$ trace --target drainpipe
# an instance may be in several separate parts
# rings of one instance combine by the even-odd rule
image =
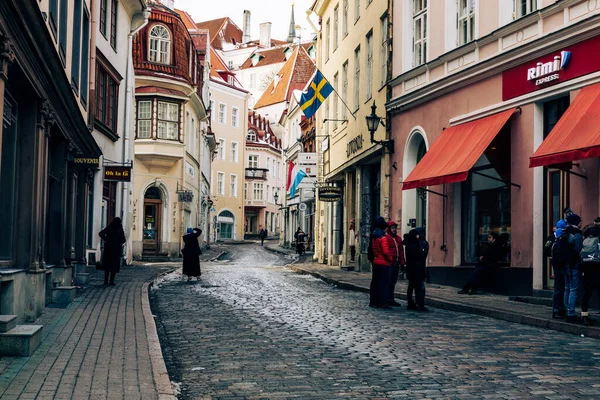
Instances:
[[[145,7],[142,12],[134,15],[131,22],[133,26],[128,35],[127,62],[125,82],[126,88],[125,109],[125,113],[123,121],[123,132],[122,159],[123,164],[129,160],[130,147],[130,132],[131,112],[134,78],[131,70],[133,62],[132,52],[133,42],[133,37],[143,28],[147,25],[150,14],[150,9]],[[126,210],[128,202],[128,184],[124,182],[122,188],[121,217],[124,227],[128,223]],[[131,241],[131,235],[128,235]],[[137,20],[137,26],[135,25]]]

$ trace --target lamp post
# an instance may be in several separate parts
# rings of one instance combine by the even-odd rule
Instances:
[[[380,141],[374,139],[374,135],[378,128],[380,123],[385,127],[385,123],[383,122],[381,117],[376,114],[376,109],[377,107],[374,101],[370,109],[372,110],[371,114],[366,116],[367,128],[370,133],[370,140],[372,144],[380,144],[384,147],[389,149],[392,153],[394,146],[394,140],[386,140]]]

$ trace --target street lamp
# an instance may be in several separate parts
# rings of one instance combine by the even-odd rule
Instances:
[[[393,151],[394,145],[394,140],[387,140],[379,141],[374,139],[374,132],[378,129],[380,122],[385,128],[385,124],[380,117],[376,113],[376,105],[374,101],[371,107],[372,111],[371,114],[366,116],[367,129],[370,133],[370,140],[372,144],[381,144],[382,146],[390,149],[390,151]]]
[[[278,190],[273,196],[275,204],[275,205],[280,206],[282,205],[278,203],[279,197]]]

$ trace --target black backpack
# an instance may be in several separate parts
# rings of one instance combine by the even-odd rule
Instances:
[[[569,241],[571,234],[567,233],[563,233],[561,236],[556,239],[552,247],[552,251],[551,251],[553,263],[558,264],[564,264],[570,262],[576,256],[575,251],[573,245]]]

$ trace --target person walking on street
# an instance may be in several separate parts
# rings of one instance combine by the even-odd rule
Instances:
[[[419,234],[417,229],[411,229],[405,238],[403,243],[405,247],[406,265],[408,284],[407,292],[408,310],[429,311],[424,305],[425,293],[426,263],[426,255],[419,239]],[[415,294],[415,299],[413,299],[413,290]]]
[[[394,295],[396,282],[397,283],[401,266],[405,264],[404,251],[402,240],[397,234],[397,224],[393,221],[389,221],[386,236],[388,242],[388,246],[391,253],[391,274],[389,286],[389,290],[388,305],[393,307],[401,305],[395,301]]]
[[[372,279],[370,287],[370,299],[369,306],[372,307],[386,309],[392,309],[387,304],[389,293],[389,286],[391,275],[391,270],[390,266],[392,259],[391,254],[385,234],[387,227],[387,223],[383,217],[378,216],[375,221],[374,226],[375,228],[371,234],[368,252],[368,258],[372,265]]]
[[[597,217],[592,224],[584,229],[583,236],[585,237],[581,254],[581,260],[583,272],[583,281],[584,293],[582,301],[582,309],[581,316],[585,326],[591,325],[595,322],[589,318],[589,303],[595,288],[600,294],[600,217]]]
[[[564,318],[566,314],[564,299],[565,282],[564,277],[564,268],[566,260],[561,253],[560,249],[568,245],[568,235],[564,231],[568,224],[562,219],[557,223],[555,232],[552,234],[554,239],[549,246],[550,250],[550,255],[552,262],[552,266],[554,274],[554,285],[552,303],[553,310],[552,317],[553,319]]]
[[[260,231],[259,232],[259,237],[261,241],[261,245],[262,247],[267,236],[267,230],[261,227]]]
[[[478,264],[461,291],[457,294],[468,294],[473,295],[478,293],[478,289],[489,279],[492,272],[493,267],[495,267],[501,259],[502,251],[501,245],[498,239],[499,237],[496,232],[490,232],[488,235],[488,245],[482,256],[480,256]]]
[[[101,264],[104,271],[104,285],[109,285],[109,275],[110,277],[110,285],[115,285],[115,275],[120,272],[121,261],[122,257],[122,249],[123,245],[126,241],[121,220],[119,217],[115,217],[106,228],[99,232],[99,236],[104,240],[104,247]]]
[[[567,226],[564,231],[568,236],[568,245],[565,250],[567,253],[564,271],[565,286],[564,299],[566,310],[566,322],[576,323],[581,322],[575,313],[575,309],[578,293],[581,273],[579,255],[582,249],[583,241],[582,231],[580,230],[581,219],[577,214],[573,213],[566,217]]]
[[[196,277],[197,281],[201,275],[200,262],[199,257],[202,253],[198,240],[198,238],[202,232],[199,228],[187,228],[187,233],[183,236],[184,246],[182,250],[183,258],[183,262],[182,275],[187,276],[187,282],[191,281],[192,277]]]
[[[295,234],[296,246],[297,253],[300,255],[303,255],[305,251],[304,243],[306,235],[300,227],[299,226]]]

